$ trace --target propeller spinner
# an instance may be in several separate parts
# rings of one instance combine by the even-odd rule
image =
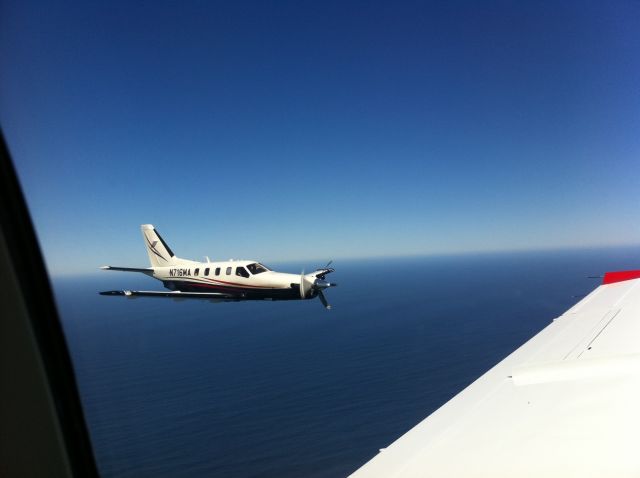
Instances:
[[[331,305],[327,301],[325,296],[323,290],[327,288],[336,286],[337,284],[328,282],[323,280],[326,273],[333,272],[333,268],[317,275],[323,278],[319,278],[309,277],[304,274],[303,270],[300,277],[300,295],[301,299],[309,299],[318,296],[321,302],[326,309],[331,309]]]

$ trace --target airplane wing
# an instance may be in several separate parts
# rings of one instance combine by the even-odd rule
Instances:
[[[607,272],[602,285],[444,405],[377,455],[351,476],[356,478],[375,477],[575,477],[640,476],[640,454],[638,450],[638,435],[640,428],[640,271]]]
[[[222,300],[229,299],[235,299],[236,297],[230,294],[217,292],[192,292],[170,291],[145,291],[123,290],[114,290],[112,291],[107,291],[99,292],[100,295],[115,295],[131,297],[155,297],[181,299],[189,298],[198,299],[218,299]]]

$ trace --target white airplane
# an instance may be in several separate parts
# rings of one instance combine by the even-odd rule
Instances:
[[[103,295],[113,295],[180,298],[194,298],[226,301],[253,300],[287,300],[319,298],[326,309],[331,309],[322,291],[337,284],[324,281],[327,274],[334,272],[334,268],[329,268],[330,262],[324,268],[318,269],[312,273],[300,275],[273,271],[257,261],[243,260],[232,260],[221,262],[199,262],[177,258],[152,224],[141,225],[142,234],[151,264],[150,268],[139,268],[104,266],[100,269],[143,273],[161,281],[169,291],[138,291],[128,290],[99,292]]]
[[[419,424],[385,448],[353,474],[352,478],[483,477],[640,477],[640,454],[637,449],[640,425],[640,270],[607,272],[600,286]]]

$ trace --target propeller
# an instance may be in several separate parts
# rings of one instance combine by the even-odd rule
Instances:
[[[311,278],[306,276],[303,269],[301,274],[299,287],[301,299],[307,299],[318,296],[323,305],[327,309],[331,309],[330,305],[327,301],[324,295],[323,290],[330,287],[336,286],[336,284],[327,282],[324,279],[324,275],[329,272],[325,272],[320,278]],[[332,262],[331,260],[328,265]]]
[[[326,309],[329,310],[331,309],[331,306],[327,301],[322,290],[319,290],[318,292],[318,296],[321,302]]]

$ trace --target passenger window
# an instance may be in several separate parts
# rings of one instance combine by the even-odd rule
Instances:
[[[226,275],[231,275],[232,267],[227,267],[226,270]]]
[[[239,276],[247,278],[249,277],[249,273],[247,271],[244,267],[237,267],[236,270],[236,275]]]
[[[220,274],[221,269],[219,267],[215,269],[215,275],[217,276],[221,275]]]
[[[205,268],[204,275],[207,276],[209,275],[210,269],[211,268]]]
[[[194,276],[198,276],[199,274],[199,268],[196,268],[194,272]]]

